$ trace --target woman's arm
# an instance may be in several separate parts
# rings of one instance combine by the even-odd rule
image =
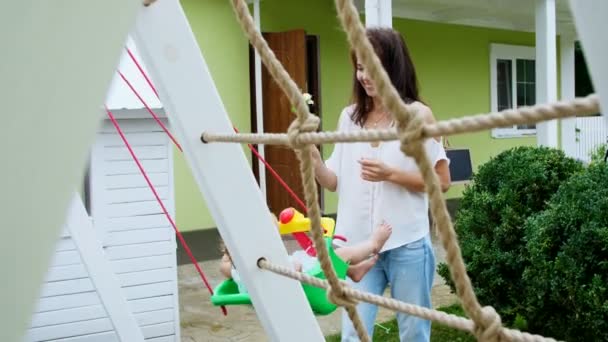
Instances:
[[[417,172],[410,172],[402,171],[393,167],[387,179],[387,180],[391,182],[402,186],[413,192],[425,192],[425,183],[421,173]],[[441,160],[436,163],[434,170],[439,179],[441,190],[442,192],[446,192],[449,188],[451,184],[448,164],[446,160]]]
[[[337,187],[337,177],[335,173],[327,167],[321,157],[319,150],[316,147],[312,149],[313,164],[315,169],[315,176],[318,183],[323,187],[331,191],[336,191]]]

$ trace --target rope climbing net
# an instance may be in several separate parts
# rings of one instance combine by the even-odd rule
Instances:
[[[555,340],[503,327],[500,317],[492,307],[480,305],[474,292],[463,261],[456,235],[441,192],[439,180],[423,148],[424,140],[431,137],[446,136],[517,124],[533,123],[572,116],[590,115],[599,112],[598,96],[593,95],[568,101],[482,114],[430,124],[424,123],[419,107],[405,104],[393,86],[366,36],[365,29],[361,23],[357,10],[350,0],[335,0],[339,20],[347,34],[349,43],[372,79],[385,106],[393,116],[397,124],[395,129],[366,130],[355,132],[318,132],[319,118],[311,114],[300,90],[277,59],[261,35],[256,29],[245,0],[231,0],[234,11],[243,30],[251,43],[257,51],[267,69],[295,109],[296,117],[289,127],[286,134],[215,134],[211,132],[204,132],[201,137],[202,142],[230,142],[254,144],[275,144],[286,145],[294,150],[299,160],[307,207],[312,227],[311,232],[319,261],[327,280],[320,280],[275,264],[263,258],[258,260],[258,266],[263,269],[325,289],[330,300],[337,305],[344,307],[362,342],[370,339],[356,311],[357,301],[364,301],[467,331],[483,341],[553,341]],[[343,142],[367,142],[397,140],[401,141],[401,151],[415,160],[425,182],[432,214],[436,223],[440,240],[446,252],[446,260],[460,300],[469,319],[463,318],[353,289],[338,279],[332,267],[324,241],[313,166],[312,153],[315,144]],[[146,0],[146,5],[154,2]]]

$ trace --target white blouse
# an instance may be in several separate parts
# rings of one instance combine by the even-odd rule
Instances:
[[[427,193],[411,192],[402,186],[389,182],[369,182],[361,179],[361,166],[358,162],[361,158],[382,160],[387,165],[406,171],[419,171],[413,158],[405,156],[401,150],[399,141],[382,142],[376,147],[372,147],[370,143],[337,143],[331,156],[326,162],[326,166],[337,175],[338,208],[337,212],[336,233],[347,237],[347,245],[356,244],[367,239],[375,227],[384,220],[393,227],[393,233],[382,250],[390,250],[420,239],[429,233],[428,198]],[[448,160],[442,144],[431,138],[425,141],[424,147],[433,166],[440,160]],[[345,108],[341,114],[338,125],[338,131],[347,132],[363,130],[350,118],[355,106],[350,106]]]

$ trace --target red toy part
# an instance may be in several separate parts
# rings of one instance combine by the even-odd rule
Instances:
[[[279,219],[281,223],[286,224],[290,222],[293,218],[295,214],[295,209],[293,208],[287,208],[280,212]]]

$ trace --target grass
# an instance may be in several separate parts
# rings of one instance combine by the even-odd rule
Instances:
[[[444,326],[438,323],[433,323],[431,326],[431,342],[444,342],[448,341],[463,342],[475,341],[475,338],[471,335],[465,332]],[[375,326],[374,332],[373,341],[392,342],[399,342],[398,329],[397,323],[395,319]],[[437,308],[439,310],[448,313],[464,317],[465,315],[463,310],[459,304],[455,304],[450,306]],[[326,339],[327,342],[340,342],[340,334],[328,336]]]

